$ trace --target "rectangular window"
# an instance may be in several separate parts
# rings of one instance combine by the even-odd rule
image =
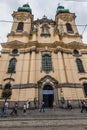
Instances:
[[[52,71],[52,59],[50,55],[46,54],[42,56],[42,71],[48,72]]]

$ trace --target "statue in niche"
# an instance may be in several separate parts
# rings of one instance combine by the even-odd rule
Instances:
[[[33,31],[36,32],[37,32],[38,28],[37,25],[34,25]]]
[[[57,33],[59,33],[59,31],[56,25],[54,28],[54,32]]]
[[[41,36],[46,36],[44,37],[50,36],[49,29],[48,25],[46,24],[44,24],[43,23],[42,28]]]

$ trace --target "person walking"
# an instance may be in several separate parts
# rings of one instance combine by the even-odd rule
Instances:
[[[45,103],[42,99],[41,106],[39,112],[45,112],[44,107],[45,107]]]
[[[8,111],[8,102],[6,101],[5,100],[2,111],[2,115],[3,117],[7,117]]]
[[[85,100],[82,100],[81,103],[82,107],[81,108],[81,112],[82,114],[85,109],[86,111],[86,104]]]
[[[18,107],[18,103],[16,102],[14,102],[14,105],[12,110],[10,114],[11,115],[15,114],[17,116],[18,115],[17,111]]]

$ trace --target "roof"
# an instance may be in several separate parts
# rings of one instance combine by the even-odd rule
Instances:
[[[65,9],[64,6],[58,5],[57,9],[56,14],[57,15],[61,13],[70,13],[69,9]]]
[[[28,12],[32,13],[32,11],[28,3],[26,4],[25,4],[21,7],[18,8],[18,12]]]

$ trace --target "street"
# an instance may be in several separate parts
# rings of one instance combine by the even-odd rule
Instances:
[[[22,110],[19,110],[18,112],[18,116],[16,117],[17,116],[12,116],[12,118],[9,114],[10,112],[9,110],[8,117],[0,117],[0,130],[87,130],[87,112],[80,113],[80,109],[74,109],[70,110],[64,109],[56,109],[54,112],[53,109],[46,109],[45,112],[41,113],[40,113],[38,109],[34,110],[28,110],[26,114],[27,115],[24,115]]]

